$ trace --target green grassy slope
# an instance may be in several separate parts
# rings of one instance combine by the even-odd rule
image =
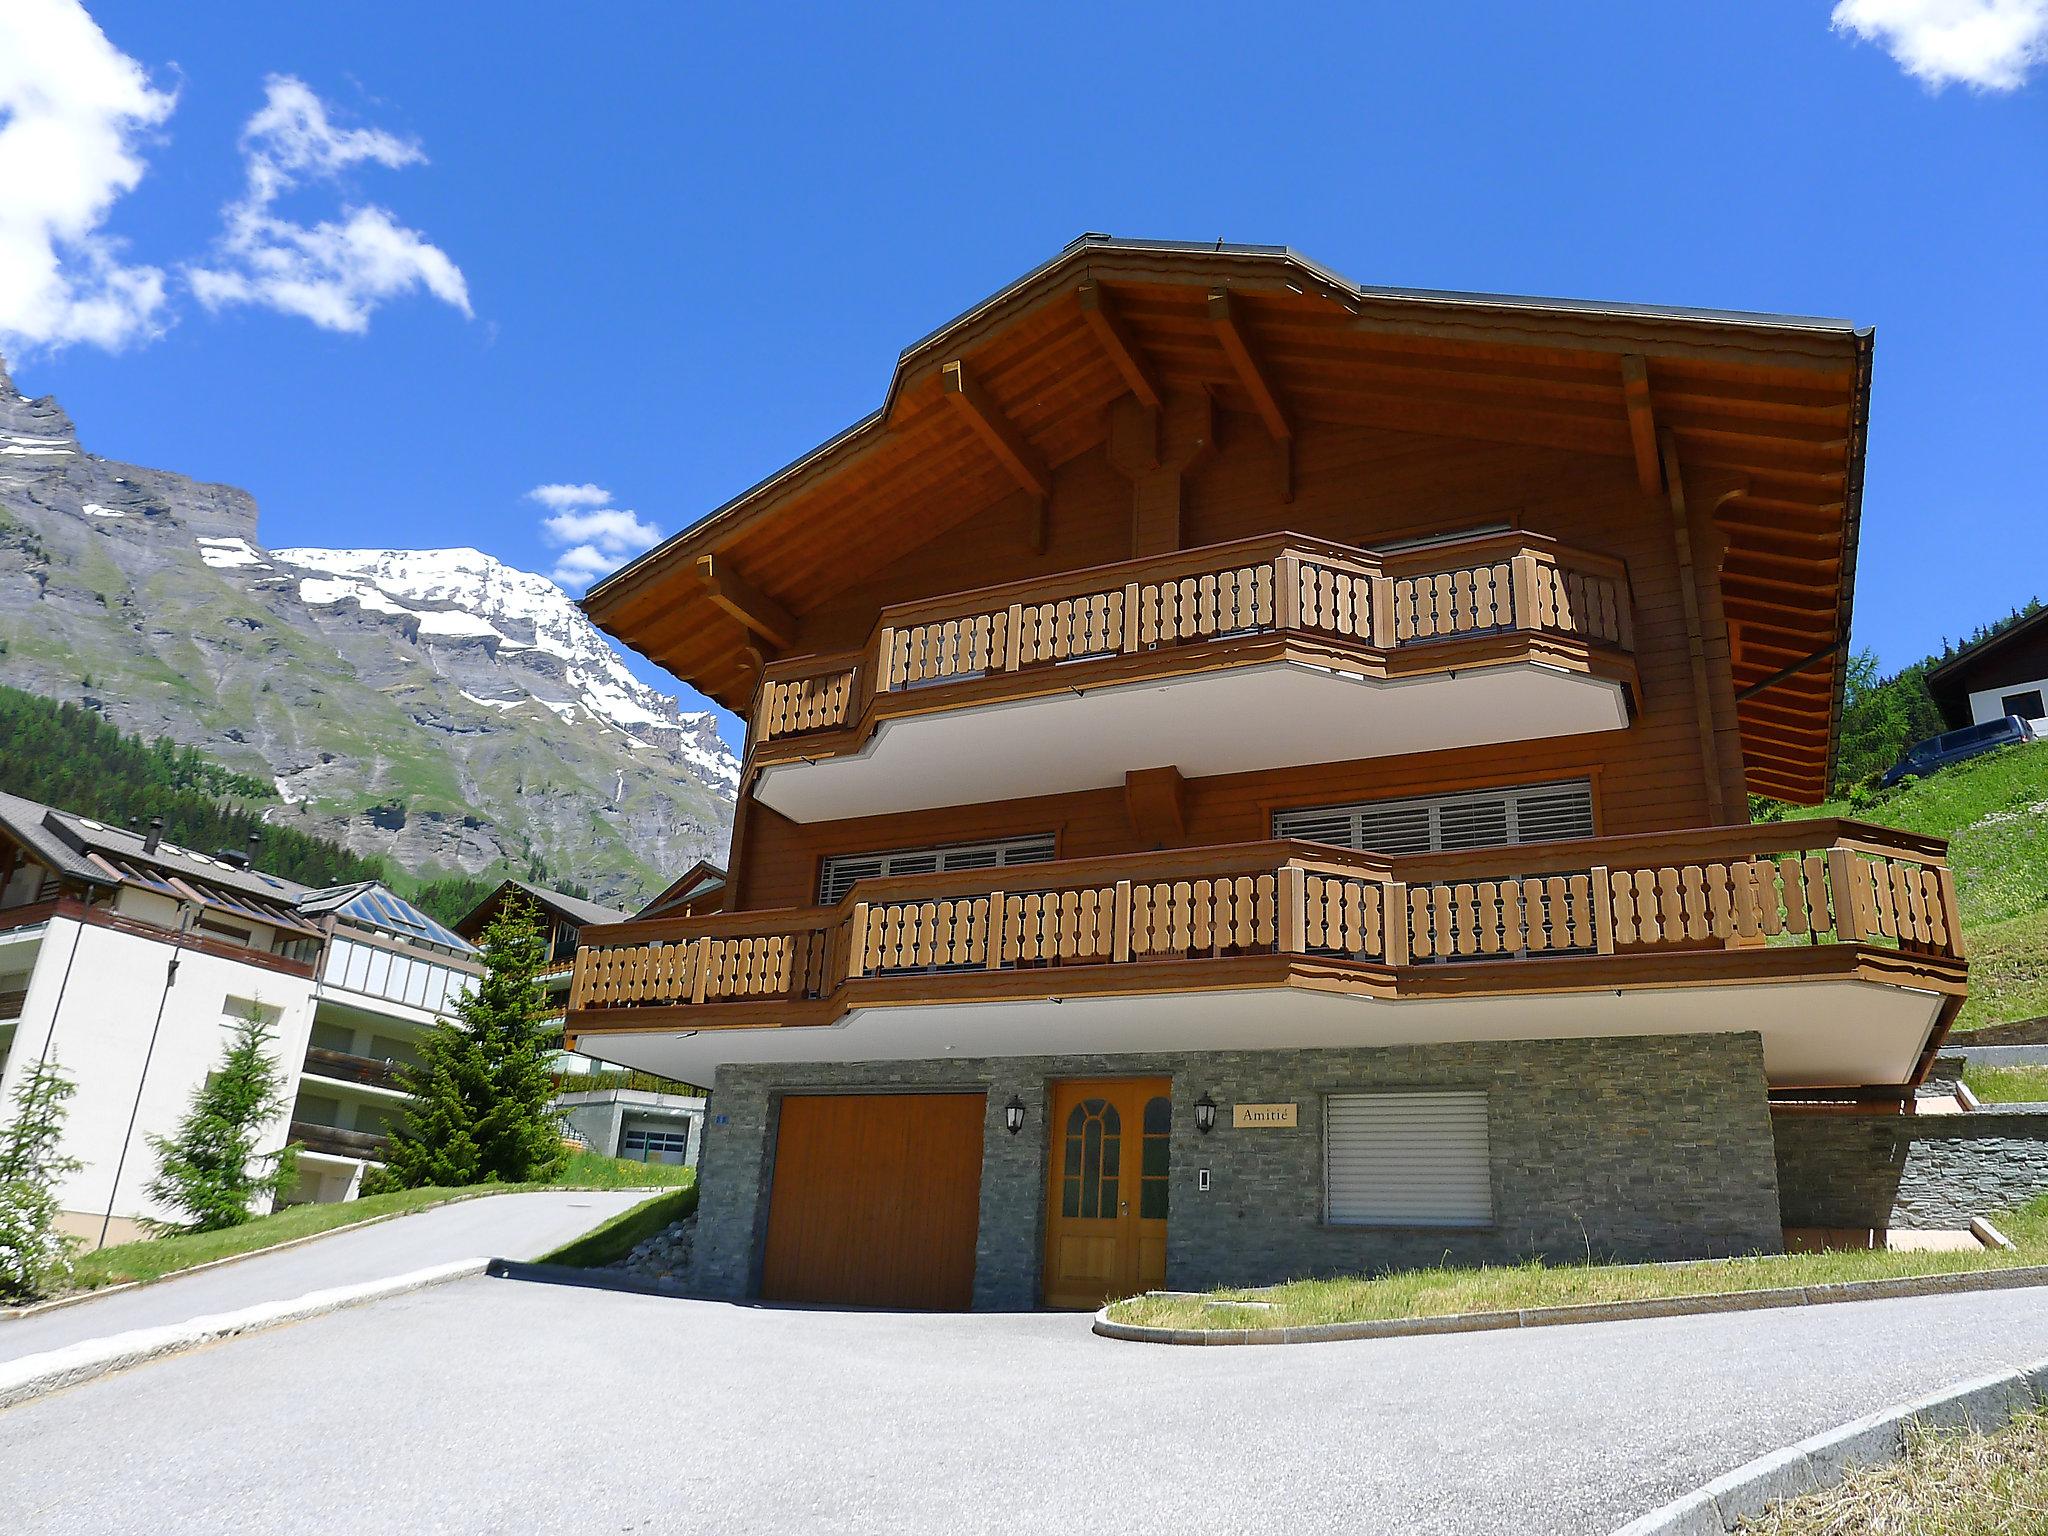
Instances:
[[[1890,791],[1787,812],[1788,817],[1845,816],[1948,839],[1971,966],[1971,999],[1956,1027],[1964,1030],[2048,1013],[2048,743],[2036,743],[1987,755]]]

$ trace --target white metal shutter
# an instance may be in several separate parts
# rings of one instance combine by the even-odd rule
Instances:
[[[1590,780],[1572,781],[1277,811],[1272,820],[1274,837],[1322,842],[1391,856],[1592,837],[1594,831]]]
[[[859,880],[890,876],[997,867],[1051,861],[1055,852],[1055,838],[1051,833],[968,844],[900,850],[870,854],[830,856],[821,863],[819,905],[830,906],[842,899]]]
[[[1325,1108],[1326,1198],[1330,1224],[1466,1227],[1491,1226],[1492,1214],[1486,1093],[1482,1091],[1407,1091],[1400,1092],[1328,1095]]]

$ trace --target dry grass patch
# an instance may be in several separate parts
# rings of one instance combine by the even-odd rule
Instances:
[[[2048,1529],[2048,1412],[2023,1415],[1998,1433],[1982,1434],[1916,1428],[1908,1431],[1906,1456],[1898,1463],[1857,1471],[1836,1488],[1786,1503],[1739,1528],[1747,1536],[1998,1536],[2038,1536]]]

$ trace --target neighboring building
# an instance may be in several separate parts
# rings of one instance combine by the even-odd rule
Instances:
[[[1829,783],[1863,476],[1872,337],[1843,321],[1361,288],[1282,248],[1086,239],[903,352],[880,410],[593,587],[584,604],[598,624],[750,722],[723,910],[584,928],[567,1022],[576,1049],[714,1087],[692,1281],[713,1294],[913,1306],[1083,1306],[1148,1286],[1189,1288],[1442,1261],[1660,1259],[1778,1249],[1784,1227],[1843,1226],[1829,1192],[1884,1170],[1816,1165],[1814,1125],[1906,1110],[1966,991],[1953,890],[1939,841],[1834,820],[1749,826],[1747,794],[1814,803]]]
[[[483,971],[476,951],[464,938],[378,884],[365,882],[304,893],[296,911],[319,924],[326,940],[315,995],[315,1016],[309,1035],[290,1128],[291,1139],[299,1144],[301,1177],[289,1203],[328,1202],[355,1198],[367,1170],[379,1165],[384,1143],[408,1096],[398,1087],[398,1069],[417,1061],[417,1040],[438,1018],[448,1016]]]
[[[164,841],[158,832],[119,828],[13,796],[0,795],[0,1126],[11,1116],[15,1089],[34,1062],[53,1058],[75,1082],[63,1150],[84,1164],[61,1188],[65,1225],[96,1243],[140,1236],[144,1219],[171,1217],[144,1193],[157,1168],[148,1137],[170,1133],[219,1059],[234,1020],[258,1012],[272,1028],[292,1107],[258,1138],[264,1148],[300,1142],[301,1181],[285,1203],[352,1198],[404,1096],[392,1076],[422,1030],[469,986],[480,971],[468,944],[387,890],[370,882],[319,892],[252,868],[240,853],[205,854]]]
[[[2048,607],[1959,652],[1927,673],[1927,684],[1951,729],[2017,716],[2034,724],[2038,730],[2048,734]]]
[[[587,1149],[608,1156],[647,1162],[696,1164],[704,1126],[705,1098],[701,1090],[564,1049],[556,1057],[557,1082],[562,1091],[555,1102],[569,1137]],[[628,918],[624,912],[524,881],[507,880],[455,924],[462,937],[473,944],[510,902],[523,902],[536,909],[546,934],[548,965],[541,978],[555,1021],[565,1012],[580,933],[587,926],[616,924]],[[711,866],[699,864],[678,885],[689,881]]]

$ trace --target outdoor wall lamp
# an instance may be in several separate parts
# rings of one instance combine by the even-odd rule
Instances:
[[[1195,1106],[1195,1121],[1198,1132],[1205,1135],[1212,1131],[1215,1124],[1217,1104],[1206,1090]]]
[[[1025,1119],[1026,1107],[1019,1097],[1013,1095],[1006,1105],[1004,1111],[1006,1127],[1010,1134],[1015,1135],[1021,1131]]]

